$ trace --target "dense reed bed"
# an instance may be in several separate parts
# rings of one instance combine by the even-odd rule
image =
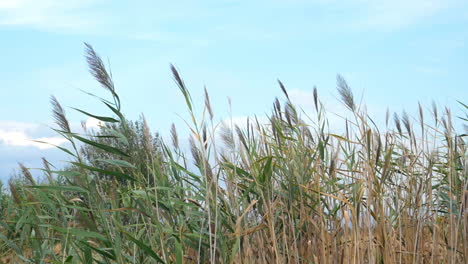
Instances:
[[[326,112],[315,88],[313,113],[305,113],[290,101],[286,88],[279,81],[285,100],[276,100],[267,122],[252,118],[240,127],[232,122],[216,123],[208,94],[203,106],[194,105],[189,92],[177,70],[171,68],[176,83],[185,99],[190,119],[190,152],[183,152],[175,126],[171,129],[172,143],[154,140],[144,120],[139,128],[142,136],[137,140],[128,140],[133,129],[125,119],[118,94],[104,65],[91,46],[86,45],[86,56],[91,73],[108,93],[108,99],[98,98],[113,115],[92,114],[78,109],[83,114],[105,122],[99,133],[78,134],[72,131],[60,103],[52,97],[53,114],[57,124],[56,132],[70,141],[70,149],[61,148],[72,160],[66,169],[55,168],[44,159],[43,180],[34,179],[27,167],[21,166],[22,178],[9,181],[9,193],[2,193],[0,227],[0,253],[2,262],[23,263],[466,263],[468,256],[468,183],[466,135],[454,129],[467,123],[466,117],[453,117],[449,109],[419,107],[419,117],[400,116],[387,114],[385,127],[377,127],[361,105],[357,104],[345,80],[338,76],[338,91],[350,114],[342,120],[343,133],[330,131]],[[96,151],[96,156],[80,150],[83,146]],[[197,107],[201,107],[202,116],[195,115]]]

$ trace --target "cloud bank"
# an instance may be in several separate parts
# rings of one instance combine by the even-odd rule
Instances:
[[[40,125],[32,123],[28,123],[9,121],[0,121],[0,143],[7,146],[18,147],[32,147],[40,149],[47,149],[54,148],[53,144],[54,145],[59,145],[64,144],[67,140],[61,137],[53,136],[42,136],[39,134],[44,133],[44,129]],[[37,141],[45,142],[46,143],[41,143]]]
[[[68,156],[63,152],[54,146],[68,147],[68,140],[56,135],[48,126],[34,123],[11,121],[0,121],[0,180],[5,181],[9,179],[17,167],[19,162],[24,163],[26,167],[35,168],[42,167],[42,163],[41,158],[44,157],[59,168],[64,164],[60,161],[67,160]],[[85,122],[87,130],[95,129],[103,123],[93,118],[89,118]],[[73,131],[80,132],[82,131],[81,125],[76,123],[71,124]],[[36,176],[40,175],[40,171],[34,170],[31,172]],[[48,144],[37,142],[38,141],[49,143]]]

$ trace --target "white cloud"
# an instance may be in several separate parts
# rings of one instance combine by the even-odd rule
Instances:
[[[272,12],[279,12],[285,8],[322,10],[324,15],[309,21],[316,25],[326,24],[326,31],[371,28],[380,30],[398,28],[419,22],[423,19],[448,9],[454,10],[462,4],[463,0],[312,0],[270,1],[266,3],[258,2],[252,5],[237,4],[233,5],[220,4],[219,1],[198,3],[191,1],[166,2],[162,1],[143,1],[138,5],[105,0],[0,0],[0,26],[22,26],[35,29],[57,31],[71,33],[97,33],[124,36],[129,38],[177,43],[180,39],[194,41],[201,46],[205,46],[213,37],[254,39],[269,40],[284,36],[287,32],[263,28],[260,23],[239,26],[238,21],[226,14],[235,12],[248,16],[256,16],[258,12],[254,11],[268,5]],[[180,35],[176,31],[159,31],[155,29],[167,29],[168,24],[179,25],[174,28],[185,25],[189,30]],[[210,26],[202,27],[192,26],[205,21],[206,17],[218,23],[209,23]],[[225,9],[220,11],[220,5]],[[302,29],[298,31],[303,33]]]
[[[59,137],[49,136],[33,136],[34,132],[41,129],[39,125],[31,123],[18,122],[12,121],[0,121],[0,143],[8,146],[19,147],[32,147],[40,149],[47,149],[54,148],[54,146],[48,144],[58,145],[64,144],[67,140],[63,138]],[[40,141],[49,143],[49,144],[40,143],[34,141]]]
[[[278,1],[274,2],[284,7],[288,7],[300,5],[314,8],[318,7],[330,10],[326,15],[322,17],[328,24],[327,28],[334,27],[339,27],[346,30],[353,29],[368,29],[387,30],[396,29],[415,24],[446,10],[451,10],[450,15],[466,15],[462,13],[456,14],[457,9],[462,6],[466,7],[466,0],[291,0],[289,1]]]
[[[77,30],[85,28],[91,28],[97,23],[86,12],[97,1],[89,0],[69,0],[65,1],[59,0],[2,0],[0,3],[0,26],[24,26],[38,29],[59,30]]]
[[[104,122],[101,121],[97,119],[93,118],[88,118],[85,122],[86,129],[92,129],[102,127],[100,126],[104,125]]]
[[[67,140],[59,136],[53,136],[54,132],[45,125],[41,125],[37,123],[10,121],[0,121],[0,145],[3,145],[11,147],[33,147],[41,150],[55,148],[53,145],[61,145],[67,142]],[[103,122],[94,118],[88,118],[84,123],[87,129],[96,129],[103,125]],[[81,133],[84,132],[79,123],[73,122],[70,124],[73,131]],[[46,142],[46,144],[37,142],[36,141]]]
[[[416,23],[424,19],[432,16],[447,9],[450,9],[458,6],[463,1],[457,0],[386,0],[377,1],[375,0],[353,0],[354,4],[364,10],[362,16],[362,17],[356,19],[354,25],[360,27],[367,27],[383,29],[391,29],[398,28]]]
[[[12,146],[31,147],[35,147],[41,149],[45,149],[54,148],[54,146],[33,141],[35,140],[45,142],[56,145],[60,145],[66,142],[66,139],[57,137],[45,137],[33,138],[29,137],[26,133],[22,132],[12,131],[8,131],[0,130],[0,141],[7,145]]]

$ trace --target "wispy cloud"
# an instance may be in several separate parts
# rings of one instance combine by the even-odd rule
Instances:
[[[354,21],[353,25],[359,27],[364,28],[395,29],[414,24],[420,22],[424,19],[435,15],[446,10],[454,8],[463,3],[461,0],[414,0],[410,1],[404,0],[383,0],[379,1],[371,0],[350,0],[351,3],[362,10],[362,12]]]
[[[92,16],[93,12],[92,8],[96,5],[97,1],[89,0],[70,0],[66,1],[56,0],[2,0],[0,3],[0,25],[5,26],[22,26],[30,28],[46,30],[77,30],[90,29],[98,23]]]
[[[450,15],[453,16],[459,15],[466,16],[466,12],[457,14],[457,10],[461,7],[466,7],[466,1],[462,0],[364,0],[293,0],[289,1],[274,1],[274,5],[286,8],[293,6],[295,9],[299,6],[308,8],[312,10],[323,10],[318,17],[314,17],[314,24],[322,21],[317,20],[326,20],[324,25],[327,29],[336,30],[342,29],[347,30],[360,30],[364,29],[383,30],[390,30],[399,29],[419,23],[430,17],[437,15],[445,11],[450,10]]]
[[[462,0],[323,0],[261,1],[252,4],[236,3],[229,1],[205,1],[201,3],[190,1],[167,2],[161,1],[142,1],[137,5],[106,0],[0,0],[0,26],[16,26],[41,30],[56,31],[69,34],[80,33],[119,36],[127,38],[172,43],[189,41],[200,46],[205,46],[214,39],[274,40],[289,37],[302,37],[305,28],[317,31],[322,30],[329,32],[367,29],[380,30],[397,29],[418,23],[445,10],[452,10],[464,4]],[[311,19],[307,16],[298,21],[297,10],[306,10],[318,14]],[[286,23],[277,24],[273,21],[266,23],[272,17],[282,17]],[[242,15],[248,23],[238,20],[238,13]],[[301,22],[303,26],[289,26]]]

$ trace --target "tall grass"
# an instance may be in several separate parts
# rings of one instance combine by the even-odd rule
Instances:
[[[207,91],[200,119],[195,113],[197,109],[183,80],[176,68],[171,67],[174,79],[184,97],[190,118],[190,154],[182,150],[176,128],[171,128],[172,144],[160,143],[161,155],[148,153],[144,165],[128,163],[129,154],[114,145],[101,143],[93,134],[83,135],[71,131],[64,110],[56,99],[52,98],[53,113],[58,127],[56,131],[70,142],[71,149],[60,148],[71,157],[71,170],[57,170],[44,160],[45,181],[37,182],[26,167],[20,166],[25,179],[9,182],[10,194],[2,198],[0,249],[3,262],[23,263],[466,263],[468,256],[468,183],[466,135],[455,132],[454,123],[463,124],[467,118],[453,118],[450,109],[439,110],[435,105],[430,111],[419,106],[419,117],[411,118],[405,113],[392,117],[387,113],[385,130],[378,128],[363,107],[357,103],[349,86],[342,77],[338,77],[337,84],[343,103],[349,110],[349,118],[343,120],[344,133],[337,134],[330,130],[327,114],[314,88],[314,113],[305,113],[291,102],[285,86],[279,82],[285,97],[285,102],[275,101],[267,122],[252,118],[240,127],[231,121],[220,124],[214,123],[214,114]],[[96,98],[110,110],[111,115],[92,114],[82,110],[77,111],[110,124],[102,130],[122,146],[129,143],[125,136],[110,125],[126,123],[118,94],[111,77],[101,60],[91,46],[86,45],[86,57],[92,74],[108,93],[109,98]],[[80,144],[89,145],[115,158],[98,160],[106,164],[105,169],[83,158],[79,148]]]

